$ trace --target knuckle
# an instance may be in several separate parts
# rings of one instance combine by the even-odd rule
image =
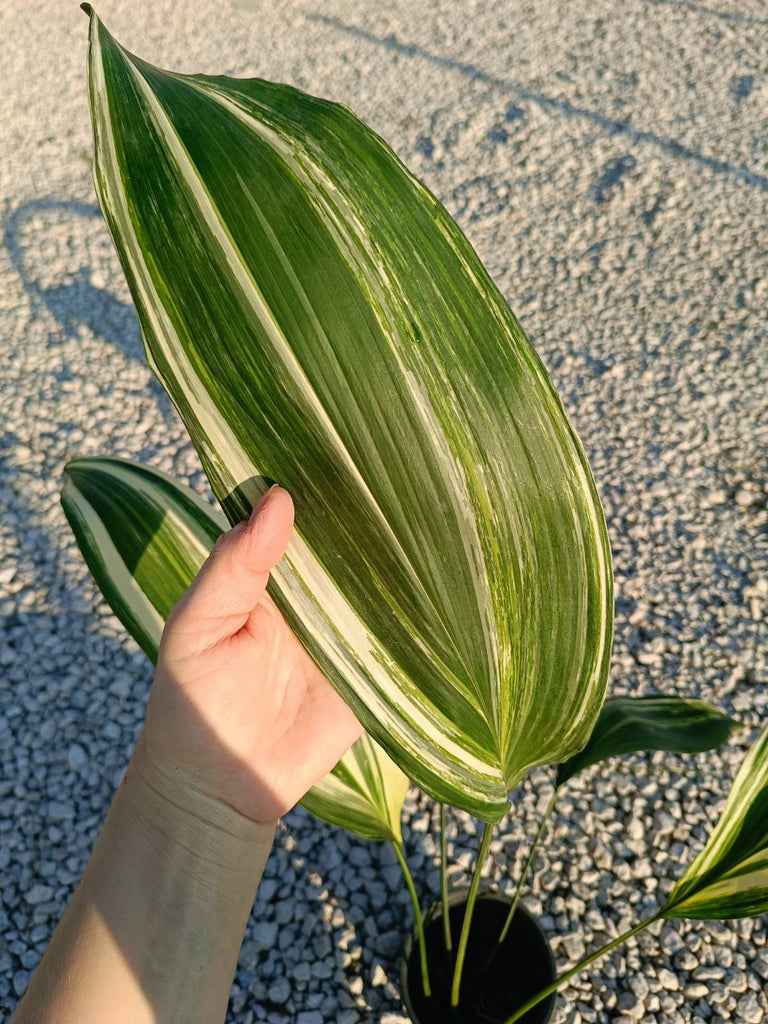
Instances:
[[[208,557],[208,561],[218,561],[227,552],[244,528],[244,524],[239,524],[218,536]]]
[[[212,549],[209,555],[209,559],[213,559],[221,555],[222,551],[226,549],[229,543],[230,532],[226,532],[221,534],[216,540]]]

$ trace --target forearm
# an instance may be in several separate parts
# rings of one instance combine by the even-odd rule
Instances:
[[[127,1024],[218,1024],[223,1020],[243,934],[272,841],[274,826],[256,825],[230,809],[189,792],[180,780],[156,780],[145,771],[138,751],[114,800],[85,874],[13,1020],[14,1024]]]

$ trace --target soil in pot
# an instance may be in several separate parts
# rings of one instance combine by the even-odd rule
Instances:
[[[549,945],[537,921],[522,906],[518,906],[512,924],[504,942],[493,957],[511,902],[496,894],[480,894],[476,902],[462,979],[460,1005],[455,1009],[450,1007],[450,998],[455,954],[466,908],[466,893],[454,893],[448,902],[454,950],[449,956],[445,949],[441,905],[436,905],[427,916],[425,931],[432,997],[427,998],[423,992],[418,946],[415,935],[410,937],[406,945],[402,974],[403,999],[414,1024],[501,1024],[528,999],[553,981],[557,972]],[[546,1024],[551,1018],[556,998],[553,993],[521,1018],[520,1024]]]

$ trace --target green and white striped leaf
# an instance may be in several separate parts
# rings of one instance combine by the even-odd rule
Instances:
[[[612,631],[611,557],[602,510],[584,453],[542,365],[506,303],[463,235],[437,200],[407,172],[387,145],[344,107],[262,80],[180,75],[158,70],[122,49],[92,14],[89,71],[97,193],[136,302],[147,358],[180,412],[230,522],[243,520],[271,480],[290,490],[297,510],[294,538],[269,590],[307,649],[370,733],[429,795],[493,821],[507,809],[507,793],[533,765],[564,761],[585,745],[604,697]]]
[[[401,822],[403,807],[409,785],[408,779],[378,745],[365,733],[332,772],[310,791],[302,801],[302,805],[315,816],[329,823],[343,828],[363,838],[375,840],[390,840],[402,846]]]
[[[695,859],[671,893],[663,912],[666,918],[724,919],[754,916],[768,912],[768,725],[766,725],[749,750],[734,781],[723,812],[702,853]]]
[[[188,588],[221,533],[228,529],[227,519],[188,487],[184,487],[162,472],[128,460],[106,457],[73,459],[64,467],[67,479],[61,495],[62,506],[89,569],[112,610],[154,665],[165,621],[169,613]]]
[[[702,700],[681,698],[673,696],[647,696],[643,697],[611,697],[605,701],[586,747],[573,757],[558,766],[556,783],[558,787],[584,768],[614,756],[647,751],[664,751],[682,753],[694,753],[713,749],[726,741],[734,731],[743,727],[712,705]]]
[[[226,519],[193,491],[159,471],[128,460],[104,457],[75,459],[64,468],[68,478],[62,492],[62,504],[83,556],[108,604],[151,661],[155,664],[165,620],[172,608],[189,587],[220,533],[229,528]],[[379,746],[364,735],[327,777],[321,780],[301,802],[314,815],[364,838],[402,841],[400,818],[409,781]]]

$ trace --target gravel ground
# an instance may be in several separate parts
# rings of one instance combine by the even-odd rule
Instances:
[[[768,183],[768,17],[760,0],[563,0],[359,3],[352,0],[218,0],[102,0],[98,10],[121,41],[151,60],[180,70],[260,74],[343,100],[383,135],[458,217],[542,353],[588,450],[607,510],[617,574],[617,628],[612,683],[616,693],[666,692],[710,698],[754,728],[766,715],[766,606],[768,602],[768,368],[765,320]],[[75,2],[39,0],[0,8],[4,105],[1,142],[0,336],[4,350],[0,443],[0,753],[0,1017],[14,1006],[68,902],[140,728],[151,674],[143,656],[104,606],[78,554],[58,502],[64,461],[75,454],[109,453],[146,460],[204,489],[204,478],[175,414],[145,366],[128,293],[93,197],[84,67],[87,25]],[[284,820],[246,936],[228,1018],[232,1023],[391,1024],[399,1020],[398,955],[410,913],[393,855],[384,847],[351,839],[295,810]],[[526,903],[543,918],[562,966],[655,907],[706,837],[750,737],[747,731],[725,751],[697,758],[643,757],[582,774],[565,791]],[[759,1022],[768,1019],[768,932],[765,918],[727,923],[674,922],[655,927],[563,990],[555,1021]],[[488,870],[505,889],[549,794],[549,773],[539,770],[519,792]],[[414,791],[407,806],[406,845],[424,894],[437,887],[431,805]],[[453,875],[462,878],[476,844],[474,822],[456,813]]]

